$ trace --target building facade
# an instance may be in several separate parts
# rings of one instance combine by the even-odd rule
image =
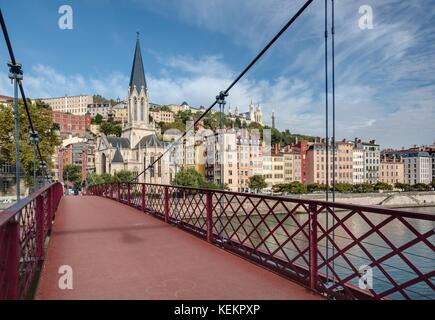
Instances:
[[[70,134],[75,135],[81,135],[81,136],[85,135],[86,131],[90,129],[91,122],[91,118],[89,114],[80,115],[76,115],[57,111],[51,111],[52,121],[58,125],[61,136],[65,136]]]
[[[92,118],[94,118],[99,114],[101,115],[103,119],[107,119],[113,115],[112,110],[112,106],[108,103],[92,103],[87,106],[87,113],[89,113]]]
[[[402,159],[393,157],[393,158],[382,157],[380,164],[380,182],[386,183],[394,186],[394,184],[399,183],[404,183],[404,163]]]
[[[66,113],[70,113],[76,115],[85,115],[87,112],[87,106],[93,103],[93,96],[89,95],[85,95],[71,96],[65,95],[64,97],[50,98],[45,98],[37,99],[50,106],[51,110]]]

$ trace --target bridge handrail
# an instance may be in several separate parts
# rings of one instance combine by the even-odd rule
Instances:
[[[295,280],[315,291],[337,299],[365,299],[416,298],[420,293],[412,290],[417,285],[425,287],[421,296],[426,292],[433,294],[435,287],[431,280],[435,275],[435,271],[426,265],[435,265],[435,257],[424,256],[426,252],[434,252],[433,240],[435,215],[373,206],[366,206],[278,196],[244,193],[212,189],[206,189],[147,183],[98,184],[88,188],[87,194],[101,196],[118,201],[141,210],[188,231],[214,244],[236,253],[284,276]],[[359,285],[364,278],[363,264],[370,268],[376,281],[383,281],[387,286],[361,289]],[[411,236],[404,243],[384,227],[391,226]],[[403,267],[411,275],[405,281],[397,276],[396,269]],[[425,266],[416,264],[417,259],[431,259]],[[374,247],[380,248],[376,255],[371,251]],[[280,241],[276,237],[278,232],[284,237]],[[421,246],[430,250],[419,251]]]
[[[49,235],[58,205],[63,194],[63,189],[61,184],[57,182],[46,186],[32,193],[27,197],[17,202],[0,213],[0,300],[9,299],[23,299],[27,298],[34,281],[35,275],[43,260],[45,251],[45,240]]]

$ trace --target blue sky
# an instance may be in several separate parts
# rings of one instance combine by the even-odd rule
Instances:
[[[143,58],[151,99],[155,103],[180,103],[185,100],[194,106],[209,105],[219,91],[226,88],[233,78],[302,4],[303,0],[249,0],[139,0],[47,1],[27,0],[1,1],[1,7],[7,23],[18,61],[23,64],[25,88],[29,97],[61,96],[85,93],[98,94],[113,98],[126,96],[134,49],[136,30],[140,32]],[[435,142],[435,7],[435,0],[404,1],[394,0],[361,1],[336,0],[336,81],[337,103],[337,139],[352,138],[376,139],[384,147],[404,147]],[[324,135],[323,1],[316,0],[271,50],[234,89],[229,96],[230,105],[245,111],[251,99],[263,108],[266,123],[270,121],[271,112],[276,111],[278,128],[306,134]],[[7,53],[3,42],[0,46],[0,94],[12,94],[12,88],[7,78]],[[58,28],[59,6],[69,4],[73,9],[73,30],[62,30]],[[362,30],[357,26],[361,15],[358,10],[363,4],[373,7],[374,29]]]

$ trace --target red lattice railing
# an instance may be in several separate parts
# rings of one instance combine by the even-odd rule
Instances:
[[[337,203],[215,190],[189,188],[163,185],[134,183],[136,184],[100,185],[89,188],[88,193],[114,199],[144,211],[194,234],[214,244],[236,253],[286,277],[295,280],[317,292],[336,299],[435,299],[435,271],[434,238],[435,215],[377,207],[360,206]]]
[[[41,189],[16,203],[12,206],[0,213],[0,300],[9,299],[25,299],[28,295],[34,279],[37,268],[43,260],[45,251],[45,241],[51,230],[52,223],[60,200],[63,194],[63,189],[61,183],[55,183]]]

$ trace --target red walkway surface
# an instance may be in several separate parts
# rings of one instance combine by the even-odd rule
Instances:
[[[188,233],[128,206],[104,198],[87,196],[67,196],[62,199],[58,211],[36,295],[37,299],[321,299],[302,287],[254,264],[210,244]],[[61,265],[70,265],[73,270],[73,290],[62,290],[58,288],[59,275],[58,270]]]

